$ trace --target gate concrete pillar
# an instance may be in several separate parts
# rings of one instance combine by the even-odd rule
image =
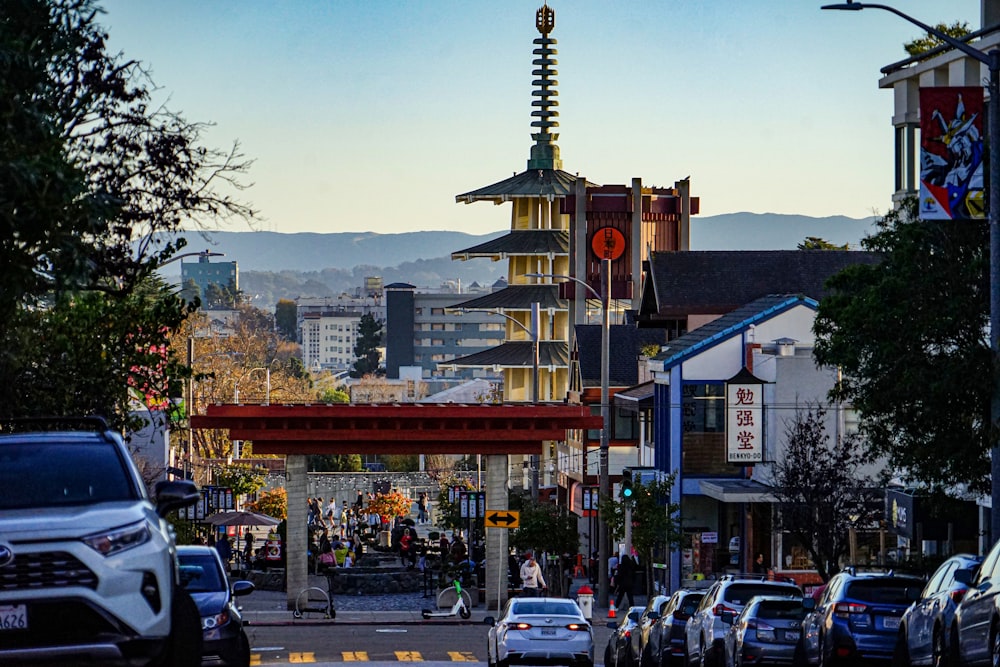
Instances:
[[[486,609],[499,609],[507,601],[508,581],[508,538],[509,530],[505,528],[486,528],[486,562],[484,587],[485,591]],[[486,508],[488,512],[508,510],[508,476],[509,472],[508,455],[486,455]]]
[[[301,591],[308,587],[308,538],[307,515],[308,508],[307,497],[307,459],[305,455],[286,455],[287,522],[285,551],[286,557],[286,587],[287,609],[295,609],[296,598]]]

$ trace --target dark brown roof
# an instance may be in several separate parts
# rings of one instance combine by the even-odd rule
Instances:
[[[568,255],[569,249],[569,230],[514,230],[507,234],[472,247],[453,252],[451,256],[453,260],[467,260],[474,257],[486,257],[498,260],[507,256],[520,255],[526,256],[545,255]]]
[[[768,294],[801,294],[818,300],[829,294],[824,283],[832,276],[853,264],[874,264],[881,261],[881,255],[871,252],[827,250],[777,250],[773,251],[684,251],[652,252],[647,265],[647,285],[652,288],[644,290],[640,316],[679,317],[695,314],[723,314]],[[655,304],[648,303],[650,298],[655,299]]]
[[[505,288],[467,301],[456,303],[448,308],[530,310],[532,303],[538,302],[541,309],[553,308],[560,310],[567,310],[568,306],[566,301],[558,298],[559,284],[532,284],[530,285],[509,285]]]
[[[658,344],[662,346],[666,343],[667,331],[660,329],[641,329],[629,324],[624,325],[612,325],[609,330],[609,387],[630,387],[638,382],[638,358],[643,347],[650,344]],[[581,379],[584,387],[593,387],[600,386],[601,378],[601,362],[602,326],[589,324],[575,326]]]
[[[525,171],[493,184],[456,196],[456,202],[492,201],[498,203],[518,198],[549,196],[558,197],[566,197],[572,194],[577,176],[558,169],[534,169]],[[587,182],[588,187],[597,185]]]
[[[500,346],[449,361],[440,363],[441,366],[474,367],[485,367],[498,366],[502,368],[514,367],[521,368],[531,368],[533,364],[533,343],[529,341],[508,341]],[[568,344],[560,341],[539,341],[539,367],[568,367],[569,363]]]

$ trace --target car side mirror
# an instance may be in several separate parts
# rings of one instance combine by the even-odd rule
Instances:
[[[617,627],[617,623],[613,621],[608,621],[606,624],[608,628],[614,629]]]
[[[247,595],[251,593],[255,590],[255,586],[252,582],[244,580],[240,580],[233,583],[232,590],[232,596],[237,597]]]
[[[723,623],[727,625],[731,625],[734,623],[735,617],[733,613],[729,611],[725,611],[721,614],[720,619]]]
[[[915,587],[907,587],[905,590],[905,596],[907,601],[912,603],[917,601],[921,599],[921,595],[922,589]]]
[[[816,607],[816,601],[811,597],[804,597],[802,600],[802,605],[803,609],[809,612],[813,611]]]
[[[493,626],[497,623],[496,622],[495,618],[491,616],[485,616],[483,619],[482,623],[489,626]]]
[[[648,614],[648,619],[652,621],[653,621],[657,620],[660,616],[660,614],[656,612],[652,611]]]
[[[172,511],[193,505],[201,499],[201,495],[196,485],[191,480],[175,480],[173,481],[159,481],[154,488],[155,500],[157,513],[161,516],[165,516]]]
[[[963,568],[956,570],[954,575],[955,581],[965,586],[970,586],[975,570],[973,569]]]

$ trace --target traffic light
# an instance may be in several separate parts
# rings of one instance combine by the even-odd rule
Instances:
[[[632,476],[632,470],[627,468],[622,470],[621,493],[621,497],[626,500],[631,499],[634,492]]]

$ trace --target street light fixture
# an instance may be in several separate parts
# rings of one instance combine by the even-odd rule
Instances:
[[[271,384],[270,379],[270,366],[265,367],[255,367],[246,371],[246,373],[237,379],[234,384],[234,404],[239,405],[239,391],[238,386],[240,381],[248,376],[255,371],[264,370],[266,373],[266,385],[265,400],[263,405],[268,406],[269,404]],[[233,440],[233,458],[238,460],[241,456],[241,441],[237,440]]]
[[[992,389],[990,408],[990,438],[1000,427],[1000,388],[997,381],[997,374],[1000,367],[1000,48],[985,53],[890,6],[849,0],[847,2],[822,6],[824,10],[858,11],[864,9],[880,9],[894,14],[918,27],[971,58],[985,65],[990,73],[987,88],[989,95],[987,111],[988,125],[987,129],[989,161],[989,209],[988,216],[990,243],[990,305],[990,336]],[[994,445],[991,449],[991,505],[994,509],[991,513],[991,534],[994,541],[1000,534],[1000,448]]]
[[[195,256],[205,258],[216,256],[225,256],[225,253],[219,252],[212,252],[207,249],[203,251],[183,253],[179,255],[174,256],[163,262],[157,266],[158,269],[162,267],[185,258]]]
[[[569,275],[534,273],[525,274],[526,277],[546,277],[572,281],[582,286],[601,301],[602,309],[601,385],[601,404],[602,426],[600,444],[599,469],[599,492],[601,497],[610,498],[609,455],[610,426],[609,376],[610,356],[610,259],[602,259],[600,267],[601,293],[599,293],[583,280]],[[610,554],[610,539],[608,525],[605,517],[601,515],[599,523],[598,566],[599,570],[598,583],[598,606],[608,606],[609,596],[609,576],[607,565]]]

